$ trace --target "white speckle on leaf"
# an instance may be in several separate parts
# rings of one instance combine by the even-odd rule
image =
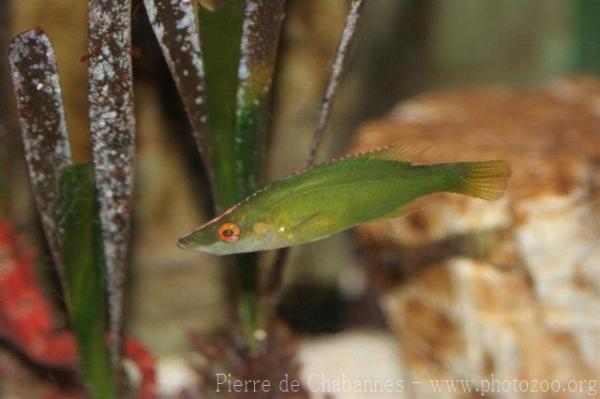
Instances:
[[[247,80],[250,75],[250,73],[247,65],[241,62],[240,63],[240,64],[238,72],[238,78],[241,80]]]
[[[187,113],[191,122],[196,142],[201,152],[206,145],[206,137],[204,131],[200,124],[205,122],[204,111],[202,106],[204,93],[204,68],[202,60],[201,44],[199,38],[197,19],[194,2],[178,0],[144,0],[155,34],[182,98]]]
[[[128,249],[131,213],[129,207],[123,207],[122,203],[130,203],[132,198],[135,120],[134,119],[131,65],[130,17],[131,13],[131,2],[127,0],[89,0],[88,12],[89,28],[88,52],[91,56],[89,60],[89,112],[96,180],[107,270],[110,312],[110,329],[113,334],[120,336],[121,326],[122,292],[125,276],[125,263]],[[111,343],[113,362],[118,360],[119,340]],[[152,13],[156,11],[151,9],[147,11],[152,20]]]
[[[16,37],[10,47],[9,60],[19,115],[19,122],[22,133],[29,173],[37,206],[55,265],[64,288],[66,284],[60,251],[61,242],[57,224],[58,194],[58,182],[60,171],[72,162],[59,81],[54,53],[50,41],[44,33],[39,31],[28,31]]]

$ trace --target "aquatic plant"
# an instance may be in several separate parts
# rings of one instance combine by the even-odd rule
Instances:
[[[28,268],[23,269],[38,300],[36,307],[46,322],[34,338],[47,343],[42,347],[63,357],[41,359],[30,342],[17,333],[6,336],[27,354],[54,367],[75,367],[77,351],[80,370],[88,392],[95,398],[117,397],[124,383],[120,381],[123,324],[122,307],[131,221],[135,123],[133,109],[130,26],[131,1],[90,0],[88,16],[88,52],[89,110],[93,163],[76,164],[72,160],[57,68],[51,42],[43,30],[37,29],[18,35],[11,44],[9,59],[29,173],[38,211],[65,299],[68,316],[74,333],[53,331],[49,326],[49,311]],[[188,114],[196,141],[209,177],[216,211],[220,212],[251,193],[264,183],[264,162],[267,156],[268,114],[273,76],[285,1],[231,0],[223,3],[182,1],[145,0],[147,12]],[[291,365],[291,356],[289,339],[273,321],[278,299],[285,256],[284,250],[277,258],[266,288],[259,287],[258,254],[244,254],[229,260],[227,281],[237,322],[223,342],[228,342],[236,357],[248,366],[239,373],[267,373],[269,361]],[[353,0],[306,165],[314,161],[361,9],[363,1]],[[152,356],[133,340],[127,339],[124,346],[126,355],[137,359],[143,378],[138,397],[151,397],[155,385]],[[6,331],[27,327],[32,319],[8,317]]]

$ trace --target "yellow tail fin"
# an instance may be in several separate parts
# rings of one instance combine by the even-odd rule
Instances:
[[[491,161],[487,161],[467,162],[464,164],[467,168],[467,172],[462,178],[463,184],[455,190],[456,192],[488,200],[494,200],[500,198],[505,191],[511,173],[509,165],[506,161],[496,160]]]

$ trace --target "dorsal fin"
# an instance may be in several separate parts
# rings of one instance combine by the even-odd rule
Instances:
[[[395,162],[404,162],[413,163],[421,161],[421,155],[426,151],[432,147],[427,144],[420,143],[406,144],[394,143],[389,145],[366,151],[348,154],[338,158],[334,158],[300,169],[294,171],[289,175],[299,175],[303,174],[309,170],[317,167],[329,165],[341,161],[350,160],[360,158],[383,160]]]
[[[431,147],[429,145],[421,143],[407,144],[394,143],[390,145],[370,151],[364,155],[369,158],[373,159],[400,162],[406,162],[413,163],[421,160],[421,155]]]

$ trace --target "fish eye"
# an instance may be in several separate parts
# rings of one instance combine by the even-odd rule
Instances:
[[[234,242],[238,240],[240,236],[240,230],[239,226],[230,222],[228,222],[221,225],[218,230],[218,237],[221,241],[225,242],[230,243]]]

